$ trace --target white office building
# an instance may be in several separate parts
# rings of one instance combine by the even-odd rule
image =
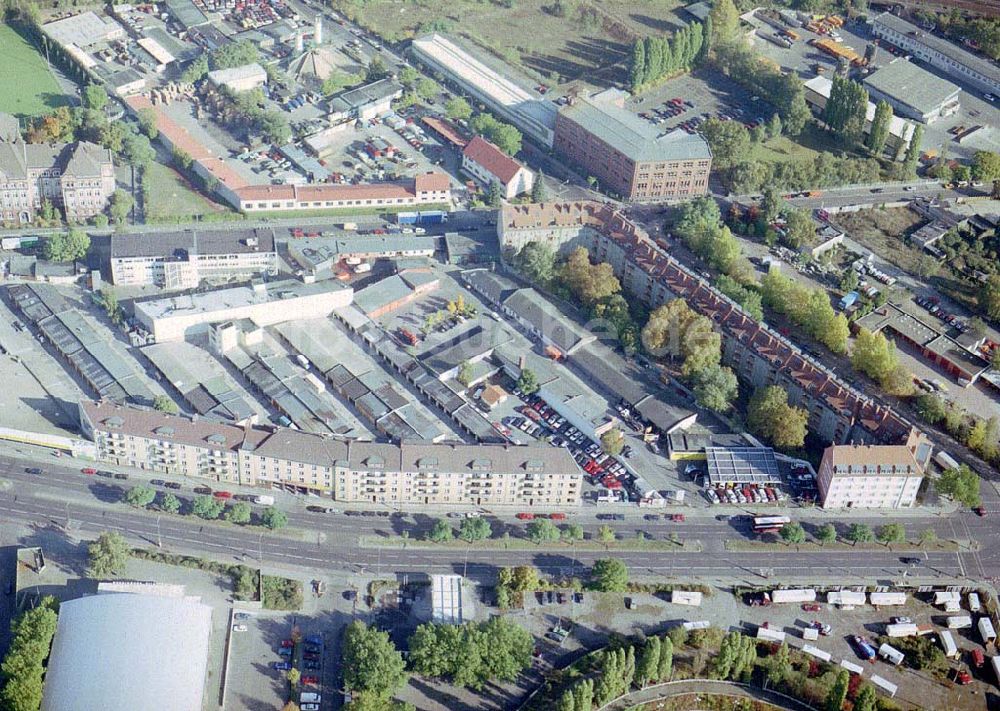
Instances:
[[[923,478],[923,469],[915,457],[914,447],[927,445],[912,436],[906,445],[837,445],[826,448],[818,473],[818,485],[821,503],[824,508],[853,508],[890,509],[909,508],[913,506]]]

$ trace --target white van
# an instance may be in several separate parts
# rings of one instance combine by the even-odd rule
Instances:
[[[300,696],[300,703],[319,703],[321,700],[321,694],[313,692],[302,692]]]

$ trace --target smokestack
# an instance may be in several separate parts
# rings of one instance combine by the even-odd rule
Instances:
[[[322,44],[323,40],[322,35],[322,17],[317,15],[315,19],[314,34],[314,41],[317,46]]]
[[[296,34],[295,49],[296,54],[300,54],[304,51],[303,34],[301,31]]]

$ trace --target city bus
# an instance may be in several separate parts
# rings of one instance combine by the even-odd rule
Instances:
[[[790,518],[783,516],[755,516],[753,519],[753,531],[758,534],[767,533],[778,533],[783,527],[791,522]]]

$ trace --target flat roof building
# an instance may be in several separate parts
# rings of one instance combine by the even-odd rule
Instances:
[[[818,471],[817,482],[821,505],[825,508],[871,508],[888,509],[909,508],[913,506],[923,478],[923,468],[917,458],[925,461],[930,451],[922,452],[918,449],[928,450],[930,446],[924,438],[911,436],[904,445],[840,445],[828,447],[825,451]]]
[[[353,292],[351,288],[329,280],[306,285],[293,279],[267,283],[260,282],[217,290],[134,302],[135,317],[154,337],[157,342],[180,340],[193,334],[207,332],[210,324],[250,318],[258,326],[273,325],[291,319],[326,317],[335,309],[351,303]]]
[[[43,711],[160,711],[166,703],[174,711],[202,711],[212,624],[212,609],[195,598],[153,594],[107,593],[61,602],[56,631],[48,661],[41,707]]]
[[[967,51],[955,44],[888,12],[885,12],[874,18],[872,29],[875,36],[887,41],[954,78],[966,81],[981,91],[1000,96],[1000,68],[996,63]]]
[[[766,447],[723,447],[707,446],[705,450],[707,469],[707,482],[712,486],[741,485],[748,484],[761,485],[781,483],[781,476],[773,449]]]
[[[234,92],[248,91],[263,85],[267,83],[267,74],[262,65],[255,63],[224,69],[210,71],[207,76],[210,83],[217,87],[225,87]]]
[[[126,34],[125,29],[111,18],[105,18],[89,10],[82,13],[44,24],[41,28],[44,33],[60,45],[64,47],[72,45],[84,50],[91,45],[125,39]]]
[[[961,90],[958,86],[927,71],[915,64],[899,57],[866,77],[863,83],[874,100],[884,99],[891,104],[896,114],[928,124],[940,118],[948,116],[959,110],[959,95]]]
[[[238,230],[207,230],[191,229],[175,232],[120,234],[116,233],[111,236],[110,273],[112,283],[116,285],[153,285],[171,289],[188,289],[196,287],[204,280],[238,281],[264,275],[277,275],[278,259],[273,228],[253,228]]]
[[[402,96],[403,86],[391,79],[386,78],[352,89],[343,92],[331,98],[328,103],[331,121],[336,122],[342,121],[359,120],[366,121],[390,110],[391,102]]]
[[[533,91],[527,90],[473,56],[451,39],[440,34],[432,34],[412,40],[411,50],[416,58],[431,69],[444,75],[476,99],[483,102],[503,120],[510,122],[525,134],[541,145],[550,148],[553,144],[557,110],[556,105]]]
[[[99,460],[179,476],[254,486],[274,486],[326,495],[341,501],[408,504],[515,505],[563,507],[581,504],[582,474],[571,454],[565,448],[539,446],[440,444],[406,442],[394,444],[337,439],[285,428],[237,426],[124,407],[105,402],[80,402],[81,431],[96,443]]]
[[[815,115],[822,117],[827,102],[832,90],[832,80],[824,76],[819,75],[805,82],[803,86],[805,99]],[[886,144],[886,151],[894,157],[902,147],[908,147],[914,128],[911,123],[894,114],[890,120],[889,134]],[[866,119],[863,128],[864,135],[870,133],[877,106],[874,102],[869,101],[866,108]]]
[[[578,97],[560,110],[556,122],[554,149],[598,178],[606,188],[628,200],[641,202],[685,198],[704,195],[707,191],[712,156],[707,141],[698,134],[691,134],[679,129],[663,133],[654,125],[641,119],[624,108],[625,92],[609,89],[587,97]]]

